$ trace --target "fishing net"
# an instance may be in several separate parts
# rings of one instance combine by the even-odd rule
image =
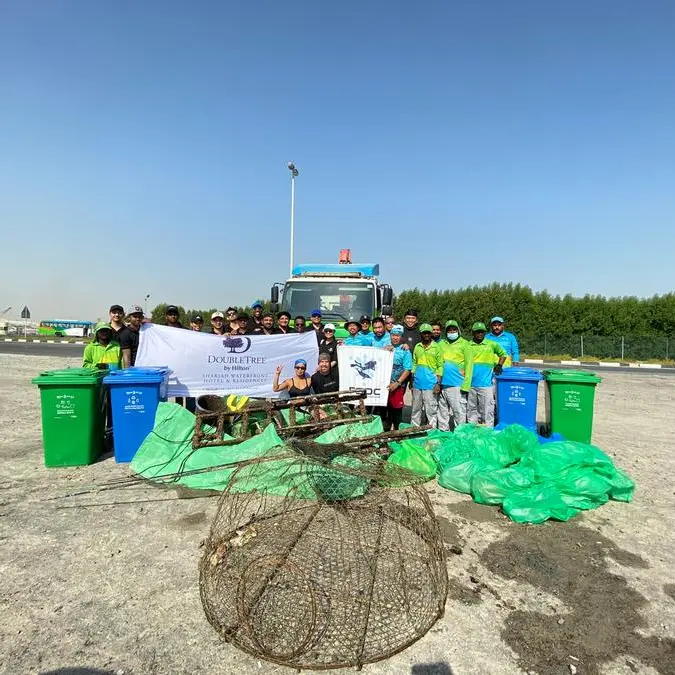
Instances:
[[[297,668],[325,669],[360,665],[389,657],[422,637],[443,613],[448,586],[444,547],[432,507],[418,476],[365,451],[356,452],[341,444],[322,444],[297,440],[289,442],[301,455],[291,461],[268,458],[237,468],[221,498],[200,565],[200,588],[202,603],[209,621],[224,639],[256,657]],[[260,484],[266,472],[275,474],[276,492],[247,491],[250,483]],[[278,492],[280,461],[285,493]]]

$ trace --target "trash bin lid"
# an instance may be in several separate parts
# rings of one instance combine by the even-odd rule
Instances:
[[[546,381],[561,382],[573,382],[589,384],[596,384],[602,381],[602,378],[593,372],[580,370],[552,369],[543,371]]]
[[[105,378],[104,383],[110,385],[122,385],[126,386],[130,383],[160,383],[164,381],[169,370],[168,368],[161,369],[161,368],[154,369],[146,368],[129,368],[109,372]]]
[[[84,368],[70,368],[68,369],[58,369],[42,372],[36,377],[31,380],[31,382],[38,385],[52,385],[56,386],[63,385],[71,385],[75,384],[79,385],[94,384],[98,383],[108,374],[107,370],[92,369]]]
[[[525,367],[510,367],[504,369],[501,375],[497,375],[495,379],[503,380],[539,381],[545,378],[540,371],[533,368]]]

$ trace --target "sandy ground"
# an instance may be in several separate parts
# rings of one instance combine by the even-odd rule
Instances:
[[[445,615],[422,640],[391,660],[364,667],[365,672],[395,674],[593,673],[675,673],[675,457],[673,453],[675,378],[655,374],[631,375],[610,373],[598,389],[594,440],[637,480],[637,492],[633,504],[611,502],[568,523],[523,526],[510,522],[495,508],[475,505],[468,497],[444,490],[434,482],[427,484],[449,549],[450,592]],[[109,458],[88,467],[65,469],[43,468],[38,391],[29,381],[39,370],[79,364],[71,359],[0,355],[0,673],[291,673],[288,669],[260,662],[221,642],[206,620],[199,599],[197,565],[215,508],[215,499],[175,499],[174,493],[145,487],[63,497],[129,473]]]

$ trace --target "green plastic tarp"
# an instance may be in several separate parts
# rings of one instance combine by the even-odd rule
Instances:
[[[319,496],[331,500],[346,499],[362,496],[368,488],[369,481],[360,476],[346,474],[338,469],[331,471],[331,465],[358,468],[360,460],[350,456],[336,456],[328,466],[318,463],[298,461],[302,456],[280,438],[273,425],[269,425],[259,434],[236,444],[193,449],[192,444],[196,417],[183,407],[173,403],[160,403],[157,410],[153,431],[147,436],[131,463],[131,469],[146,478],[159,481],[162,476],[177,474],[168,485],[179,485],[193,489],[223,491],[236,473],[236,478],[229,487],[234,491],[246,492],[255,490],[281,496],[292,496],[299,499],[315,499]],[[376,434],[382,431],[382,421],[376,416],[371,423],[347,424],[328,430],[314,440],[319,443],[332,443]],[[226,465],[220,468],[189,475],[192,470],[220,467]],[[263,460],[239,466],[238,463],[254,459]],[[225,434],[223,439],[233,439]]]

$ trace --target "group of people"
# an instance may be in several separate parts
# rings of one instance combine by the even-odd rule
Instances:
[[[382,417],[386,428],[398,428],[401,421],[405,391],[410,387],[412,394],[412,425],[421,425],[425,418],[427,424],[447,431],[467,421],[493,427],[495,416],[494,376],[501,374],[503,368],[519,364],[520,357],[517,338],[506,330],[503,316],[493,316],[488,327],[478,321],[471,326],[471,339],[462,338],[457,320],[419,324],[418,312],[412,308],[406,311],[401,324],[392,316],[370,318],[366,315],[346,322],[347,337],[340,341],[335,338],[336,326],[331,323],[323,323],[321,309],[313,310],[309,318],[291,315],[284,311],[275,316],[265,312],[262,300],[251,304],[251,315],[241,313],[230,306],[225,312],[212,312],[210,333],[217,335],[274,335],[315,331],[319,350],[318,364],[312,368],[301,358],[295,362],[292,377],[281,380],[282,366],[277,367],[273,381],[274,392],[287,391],[291,397],[340,391],[337,352],[339,344],[388,349],[393,352],[393,366],[390,381],[387,407],[373,410]],[[139,343],[139,331],[144,319],[143,308],[133,304],[126,313],[120,304],[109,307],[110,321],[96,325],[92,342],[85,347],[83,365],[92,368],[111,366],[126,367],[134,365]],[[165,313],[165,326],[182,328],[177,307],[169,304]],[[196,314],[189,321],[191,330],[204,332],[204,318]]]

